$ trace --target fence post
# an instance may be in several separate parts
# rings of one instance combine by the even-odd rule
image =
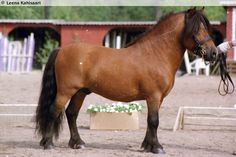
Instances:
[[[24,38],[24,40],[21,54],[22,56],[26,56],[27,46],[27,38]],[[22,57],[21,60],[21,67],[22,69],[20,70],[25,71],[26,67],[26,65],[27,59],[24,57]]]
[[[26,71],[28,72],[32,70],[33,62],[34,47],[35,44],[34,35],[32,32],[28,38],[28,46],[27,61],[27,66]]]

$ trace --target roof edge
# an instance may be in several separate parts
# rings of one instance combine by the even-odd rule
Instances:
[[[14,23],[31,24],[45,24],[62,25],[152,25],[156,24],[156,21],[71,21],[59,20],[51,19],[47,20],[29,19],[20,20],[18,19],[3,19],[5,20],[0,20],[0,23]],[[219,21],[210,21],[210,23],[215,25],[219,25],[223,22]]]

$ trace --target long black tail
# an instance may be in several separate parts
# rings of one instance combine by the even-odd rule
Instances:
[[[45,67],[45,69],[43,75],[41,87],[41,91],[36,112],[36,129],[37,133],[45,137],[47,133],[48,133],[50,129],[53,129],[53,134],[54,132],[57,138],[59,133],[60,128],[60,124],[62,119],[62,114],[59,115],[59,117],[55,117],[55,102],[57,91],[56,79],[55,74],[54,66],[57,55],[59,51],[58,49],[55,49],[51,54]]]

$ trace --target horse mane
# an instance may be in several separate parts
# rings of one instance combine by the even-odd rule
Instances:
[[[160,23],[164,21],[171,16],[174,15],[181,13],[185,13],[185,25],[183,34],[183,38],[185,36],[190,36],[197,33],[199,31],[201,23],[203,24],[206,29],[207,29],[209,33],[211,29],[209,20],[206,17],[202,12],[202,10],[196,10],[194,7],[193,9],[189,9],[189,10],[176,13],[169,13],[162,16],[152,28],[139,35],[132,41],[127,44],[126,44],[125,48],[129,47],[130,46],[135,44],[141,39],[157,27],[158,27]]]
[[[153,29],[154,30],[157,26],[159,26],[160,23],[165,20],[169,17],[173,15],[175,13],[171,12],[169,13],[168,13],[160,17],[160,19],[156,21],[156,24],[151,28],[140,34],[136,36],[134,40],[126,44],[125,47],[126,48],[133,45],[137,43],[137,41],[139,41],[142,37],[146,36],[150,31],[151,33]]]

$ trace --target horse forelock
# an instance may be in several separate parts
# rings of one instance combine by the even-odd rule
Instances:
[[[199,29],[200,29],[201,23],[202,23],[207,31],[210,32],[211,26],[210,28],[210,23],[208,19],[206,17],[202,12],[203,11],[195,10],[193,11],[195,12],[191,14],[193,15],[189,15],[188,11],[186,12],[185,13],[185,26],[183,36],[190,36],[198,33]]]

